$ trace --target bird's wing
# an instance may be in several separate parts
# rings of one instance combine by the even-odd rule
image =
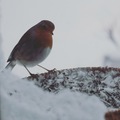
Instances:
[[[8,62],[15,60],[16,55],[18,52],[20,56],[21,55],[25,57],[27,57],[27,55],[34,53],[35,53],[35,49],[37,51],[38,46],[39,48],[39,54],[43,49],[43,45],[42,44],[38,44],[36,39],[38,39],[38,37],[33,34],[34,28],[33,28],[29,30],[22,36],[22,37],[18,43],[14,48],[11,53],[7,61]]]
[[[15,60],[15,53],[19,51],[26,43],[27,45],[31,38],[31,31],[29,29],[21,38],[17,44],[13,49],[7,61],[8,62]]]

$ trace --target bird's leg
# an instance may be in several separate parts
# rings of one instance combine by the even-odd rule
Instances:
[[[38,81],[38,74],[32,74],[25,65],[23,65],[28,72],[32,78],[36,78]]]
[[[49,72],[50,70],[40,65],[37,65],[40,67]]]
[[[40,65],[37,65],[40,67],[49,72],[53,72],[57,70],[56,69],[55,67],[53,70],[50,70]]]

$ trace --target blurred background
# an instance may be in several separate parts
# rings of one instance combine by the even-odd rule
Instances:
[[[88,67],[107,66],[120,67],[120,0],[76,0],[72,1],[68,0],[36,0],[0,0],[1,8],[1,24],[0,22],[1,37],[0,41],[1,45],[0,56],[2,56],[0,61],[1,63],[1,67],[3,67],[7,64],[6,62],[13,48],[18,42],[22,36],[28,29],[42,20],[45,19],[52,21],[55,24],[56,28],[54,32],[53,40],[54,44],[51,52],[47,59],[40,64],[41,65],[49,69],[54,69],[52,68],[61,69],[65,69],[79,67]],[[17,65],[11,72],[21,77],[29,75],[25,69],[21,66]],[[40,73],[46,71],[38,67],[29,68],[30,71],[34,73]]]

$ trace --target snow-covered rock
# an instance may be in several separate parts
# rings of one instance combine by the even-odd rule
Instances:
[[[104,120],[104,115],[106,111],[106,107],[97,97],[93,96],[89,96],[85,94],[83,94],[79,92],[73,92],[68,89],[62,91],[56,94],[51,92],[43,91],[42,89],[35,85],[33,81],[29,81],[24,79],[20,79],[16,76],[11,74],[6,71],[7,72],[4,72],[0,73],[0,83],[1,89],[0,93],[1,103],[1,119],[4,120],[97,120]]]

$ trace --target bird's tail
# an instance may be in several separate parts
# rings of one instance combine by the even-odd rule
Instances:
[[[12,71],[13,67],[14,68],[16,64],[15,62],[10,62],[6,65],[5,69],[7,69],[11,71]]]

